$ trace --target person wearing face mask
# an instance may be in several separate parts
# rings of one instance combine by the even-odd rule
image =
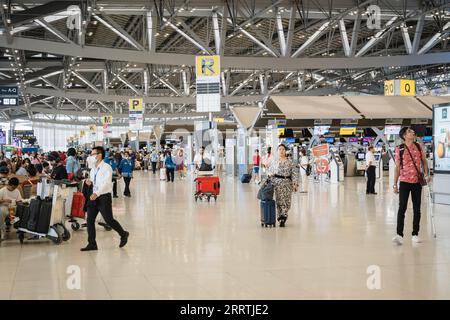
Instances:
[[[271,178],[274,185],[274,191],[276,200],[277,212],[278,216],[277,220],[280,221],[280,227],[285,227],[285,223],[288,217],[288,211],[290,210],[291,204],[292,193],[297,191],[299,185],[298,176],[298,171],[292,160],[287,157],[287,148],[284,144],[280,144],[278,148],[278,157],[272,161],[268,171],[268,174]]]
[[[125,185],[124,196],[129,197],[131,197],[130,186],[131,180],[133,176],[134,164],[134,163],[130,157],[129,153],[130,152],[126,151],[119,165],[118,170],[121,176],[123,177]]]
[[[112,167],[103,161],[105,154],[103,147],[94,147],[90,155],[95,156],[96,162],[95,167],[90,170],[90,177],[88,182],[92,182],[93,186],[92,193],[89,204],[87,207],[88,212],[87,217],[88,241],[88,245],[80,251],[90,251],[97,250],[95,223],[96,218],[99,212],[100,212],[106,223],[120,235],[120,248],[124,247],[128,241],[129,233],[123,229],[119,222],[114,219],[112,209]]]

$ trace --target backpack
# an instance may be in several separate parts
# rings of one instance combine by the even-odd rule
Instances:
[[[406,148],[404,143],[403,142],[400,146],[399,144],[400,163],[400,168],[403,169],[403,156]],[[420,154],[422,154],[422,149],[419,143],[415,142],[414,143],[415,145],[419,151]]]

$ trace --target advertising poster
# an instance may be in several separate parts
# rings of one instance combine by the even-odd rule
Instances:
[[[434,146],[434,173],[443,173],[450,174],[450,105],[435,105],[433,109],[433,125],[435,145]]]

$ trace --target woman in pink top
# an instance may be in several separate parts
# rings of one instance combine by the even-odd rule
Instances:
[[[399,207],[397,219],[397,234],[393,239],[394,243],[399,245],[403,244],[403,234],[405,214],[407,207],[410,192],[411,194],[414,215],[413,220],[412,243],[420,243],[421,241],[418,235],[420,226],[422,186],[419,181],[419,177],[422,167],[426,178],[428,181],[428,167],[425,154],[421,146],[415,141],[416,137],[415,132],[411,128],[405,127],[400,130],[399,135],[405,142],[396,148],[395,155],[396,169],[394,179],[394,192],[399,194]],[[400,186],[397,185],[400,178]]]

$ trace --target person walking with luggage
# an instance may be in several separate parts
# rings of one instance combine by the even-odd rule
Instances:
[[[151,153],[150,159],[151,161],[152,166],[152,170],[153,174],[156,174],[157,166],[159,157],[157,152],[155,148]]]
[[[414,215],[413,220],[412,243],[421,243],[419,235],[421,212],[421,207],[422,185],[429,180],[427,159],[421,146],[415,141],[416,137],[414,130],[408,127],[400,129],[399,136],[405,142],[395,149],[395,156],[396,168],[394,178],[394,185],[393,187],[394,193],[399,194],[399,206],[397,218],[397,235],[393,238],[393,242],[399,245],[403,245],[403,236],[405,213],[407,209],[409,194],[411,193]],[[422,165],[424,173],[420,172]],[[400,183],[398,187],[398,179],[400,179]]]
[[[254,182],[257,184],[259,184],[261,180],[259,170],[260,170],[260,166],[261,158],[259,154],[259,150],[257,149],[256,148],[255,153],[253,156],[253,166]]]
[[[134,163],[130,157],[129,153],[130,152],[126,151],[119,165],[118,170],[121,176],[123,177],[125,185],[124,196],[129,197],[131,197],[130,186],[131,180],[133,176],[134,164]]]
[[[375,192],[376,172],[376,162],[373,151],[374,151],[374,147],[373,146],[369,146],[368,151],[365,156],[366,162],[366,169],[367,179],[366,194],[378,194]]]
[[[308,191],[308,176],[310,173],[310,165],[306,150],[305,149],[301,149],[300,154],[300,171],[301,189],[300,193],[307,193]]]
[[[105,154],[103,147],[95,147],[92,151],[91,155],[95,156],[96,164],[90,173],[90,178],[93,183],[93,192],[90,198],[90,202],[87,207],[88,211],[87,219],[88,239],[88,245],[80,251],[88,251],[97,250],[95,223],[96,218],[99,212],[100,212],[107,224],[120,235],[120,242],[119,247],[121,248],[126,245],[129,237],[129,232],[125,231],[119,223],[119,222],[114,219],[112,209],[112,199],[111,195],[112,189],[112,167],[103,161]]]
[[[175,170],[176,166],[173,160],[170,150],[167,150],[165,154],[165,158],[164,163],[166,169],[167,181],[167,182],[174,181]]]
[[[287,158],[287,148],[284,144],[280,144],[278,148],[278,158],[272,160],[268,172],[269,176],[273,182],[274,187],[277,211],[277,219],[280,223],[280,227],[284,227],[288,216],[288,211],[290,210],[291,204],[292,193],[297,191],[298,187],[298,169],[291,160]]]

